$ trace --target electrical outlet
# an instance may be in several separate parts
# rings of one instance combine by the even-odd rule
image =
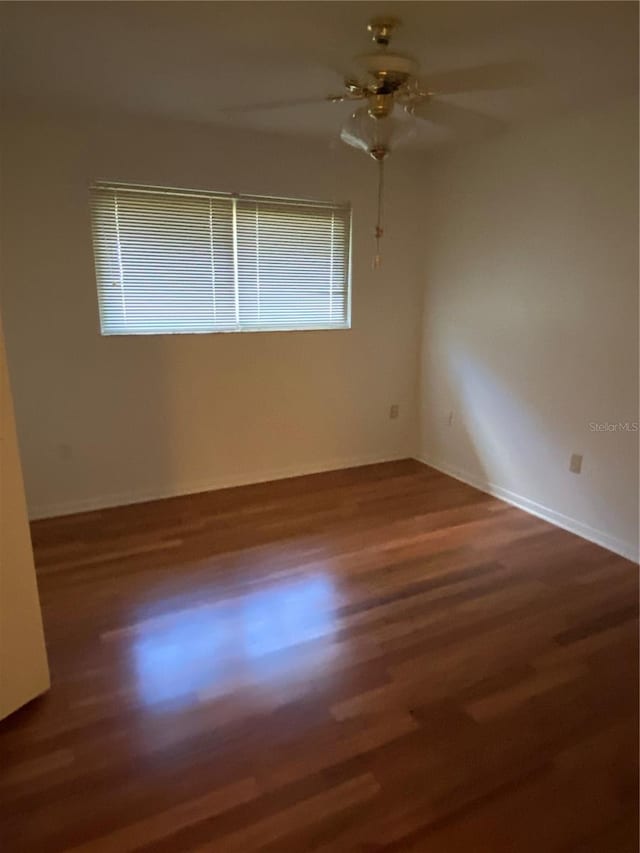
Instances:
[[[571,455],[569,469],[572,473],[579,474],[581,473],[582,463],[583,458],[582,454],[575,454],[575,453]]]
[[[397,419],[399,416],[399,405],[397,404],[393,404],[390,406],[389,413],[389,418],[392,419]]]

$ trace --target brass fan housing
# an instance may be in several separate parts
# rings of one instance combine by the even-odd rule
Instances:
[[[345,79],[345,94],[340,96],[328,96],[331,101],[367,100],[367,111],[372,118],[381,119],[391,115],[396,101],[407,107],[422,98],[425,93],[421,93],[418,88],[416,78],[418,71],[417,63],[411,57],[387,51],[393,31],[400,23],[398,19],[387,17],[373,18],[368,25],[368,29],[379,49],[374,52],[359,56],[357,60],[363,75]]]
[[[388,46],[394,29],[398,26],[400,22],[397,18],[389,17],[375,17],[369,23],[367,27],[368,31],[372,34],[372,40],[377,44],[384,47]]]
[[[370,95],[368,99],[368,113],[374,118],[378,119],[387,117],[393,109],[394,105],[393,93],[385,94],[377,94]]]

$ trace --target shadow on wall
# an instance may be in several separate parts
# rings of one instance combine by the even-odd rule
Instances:
[[[562,456],[541,416],[559,408],[548,394],[535,401],[536,394],[532,390],[533,381],[521,374],[515,362],[508,369],[500,357],[501,352],[518,352],[519,345],[514,336],[492,356],[488,352],[487,341],[480,336],[471,339],[472,353],[466,343],[462,342],[454,329],[444,328],[431,337],[432,346],[423,354],[422,383],[425,393],[422,424],[430,457],[482,482],[517,490],[524,483],[535,482],[534,472],[547,470]],[[528,388],[532,399],[526,400],[512,389]]]
[[[522,482],[531,463],[531,448],[535,448],[535,465],[548,465],[551,460],[549,436],[533,407],[507,389],[497,378],[497,373],[461,348],[449,355],[449,371],[455,382],[459,419],[451,426],[461,426],[463,435],[458,431],[454,438],[461,442],[468,456],[472,452],[476,465],[470,471],[480,473],[489,483]]]
[[[587,406],[577,410],[566,405],[560,364],[556,370],[557,382],[545,385],[539,377],[525,375],[515,356],[527,349],[512,339],[513,361],[507,365],[498,352],[491,361],[479,338],[471,341],[477,354],[473,357],[453,330],[440,329],[423,353],[422,369],[423,407],[421,414],[424,459],[481,487],[487,486],[562,525],[635,559],[638,537],[638,427],[632,399],[624,417],[613,416],[615,429],[597,430],[598,421],[608,421],[603,403],[595,408],[592,422],[586,415]],[[576,453],[585,460],[581,471],[570,471],[569,459]],[[544,352],[536,363],[545,375]]]
[[[420,419],[421,448],[424,460],[436,464],[446,464],[450,467],[463,470],[462,459],[467,469],[483,480],[488,479],[488,471],[484,468],[482,449],[472,435],[468,426],[472,421],[470,406],[470,391],[465,391],[463,378],[459,370],[447,369],[433,370],[431,360],[437,356],[426,347],[422,358],[420,379],[422,392]],[[441,352],[437,357],[442,358]]]

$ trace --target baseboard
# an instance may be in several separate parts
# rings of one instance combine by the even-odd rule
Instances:
[[[332,459],[324,462],[249,473],[243,473],[224,477],[212,478],[197,482],[176,484],[163,488],[137,490],[70,501],[38,505],[29,508],[29,519],[34,520],[49,518],[174,497],[289,478],[330,471],[411,458],[411,453],[400,453],[395,455],[379,454]]]
[[[416,459],[424,464],[463,482],[483,492],[487,493],[542,519],[637,563],[639,558],[637,546],[583,523],[572,517],[565,515],[516,493],[471,474],[448,463],[423,455],[416,455]]]

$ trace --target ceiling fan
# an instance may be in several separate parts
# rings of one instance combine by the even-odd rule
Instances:
[[[409,119],[415,118],[441,125],[462,136],[482,134],[503,128],[506,124],[501,120],[438,98],[444,96],[477,91],[508,89],[527,85],[532,82],[531,65],[523,62],[494,63],[430,74],[425,78],[420,77],[418,63],[408,56],[388,50],[394,31],[400,24],[400,20],[392,17],[375,17],[369,23],[367,28],[377,49],[373,52],[355,57],[361,73],[344,78],[344,91],[321,98],[300,99],[227,108],[225,112],[232,113],[289,107],[325,101],[336,103],[366,101],[366,105],[355,112],[340,134],[346,143],[367,150],[376,160],[384,159],[391,149],[409,136],[416,123]],[[391,122],[379,122],[375,120],[390,118]]]
[[[249,105],[225,110],[225,112],[242,112],[286,107],[319,102],[364,102],[344,124],[340,136],[346,144],[366,151],[379,163],[378,218],[375,233],[378,246],[374,267],[380,264],[379,243],[382,233],[383,163],[392,150],[415,135],[417,119],[441,125],[458,135],[477,136],[500,130],[506,126],[502,120],[457,105],[437,97],[476,91],[507,89],[529,85],[532,81],[532,68],[528,63],[518,62],[495,63],[420,76],[417,62],[407,55],[389,51],[392,34],[401,22],[394,17],[375,17],[369,23],[367,28],[376,47],[374,51],[356,58],[360,73],[344,78],[344,91],[320,99],[316,98]]]

